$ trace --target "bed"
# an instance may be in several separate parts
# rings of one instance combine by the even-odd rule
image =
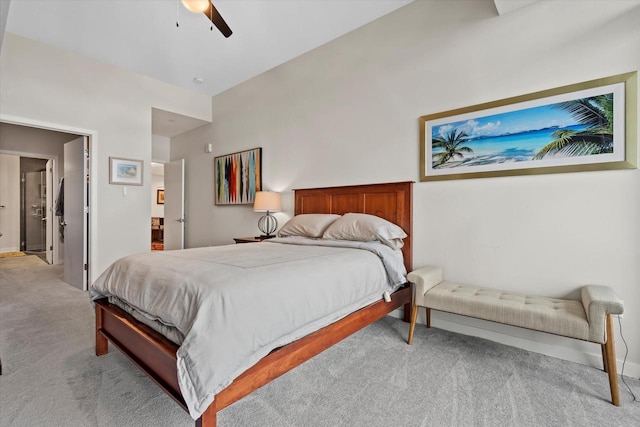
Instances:
[[[380,299],[337,320],[288,344],[276,348],[246,369],[224,388],[217,392],[212,403],[199,413],[195,426],[212,427],[216,425],[216,412],[236,401],[352,334],[400,307],[405,306],[405,320],[409,313],[408,305],[411,300],[411,288],[405,284],[385,299]],[[129,312],[105,299],[95,300],[96,322],[96,355],[107,354],[109,341],[121,351],[182,407],[189,412],[187,403],[179,385],[178,356],[180,346],[153,328],[137,319]],[[295,215],[306,214],[330,214],[363,213],[377,216],[398,225],[407,233],[402,249],[402,260],[407,271],[411,271],[412,233],[412,182],[393,183],[295,190]],[[277,245],[278,243],[260,243],[255,245]]]

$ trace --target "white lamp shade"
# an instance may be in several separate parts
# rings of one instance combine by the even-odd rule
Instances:
[[[200,12],[204,12],[208,10],[210,4],[210,0],[181,0],[182,4],[190,11],[196,13]]]
[[[254,204],[254,211],[259,212],[276,212],[281,210],[281,206],[280,193],[268,191],[257,191],[256,194]]]

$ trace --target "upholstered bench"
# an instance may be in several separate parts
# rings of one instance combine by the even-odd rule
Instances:
[[[408,344],[412,342],[419,307],[425,307],[427,311],[426,324],[430,328],[430,311],[433,309],[501,323],[600,344],[602,353],[604,369],[608,374],[610,384],[612,404],[619,406],[619,400],[612,314],[623,314],[623,304],[610,287],[590,285],[581,287],[581,301],[533,296],[512,293],[443,281],[443,273],[440,267],[427,266],[409,273],[407,280],[415,285]]]

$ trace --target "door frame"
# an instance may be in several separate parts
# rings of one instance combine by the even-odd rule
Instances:
[[[58,256],[54,246],[58,244],[59,239],[54,239],[55,206],[53,202],[55,198],[55,182],[58,176],[53,174],[56,162],[53,158],[46,161],[46,215],[46,221],[45,225],[46,229],[45,244],[45,251],[47,262],[54,265],[54,256]]]
[[[97,208],[97,180],[92,178],[93,172],[98,170],[98,161],[97,156],[92,153],[97,153],[98,139],[98,131],[80,128],[63,124],[46,122],[23,117],[12,116],[0,113],[0,122],[10,124],[74,134],[88,137],[89,163],[89,169],[88,173],[89,183],[89,197],[87,202],[89,207],[88,218],[88,231],[84,249],[88,260],[87,273],[88,280],[92,281],[91,269],[96,261],[94,257],[97,251],[92,250],[92,246],[94,239],[97,241],[98,234],[97,229],[97,220],[96,215],[93,215],[93,210]],[[58,172],[58,160],[54,165],[54,172]],[[59,190],[57,181],[55,184],[55,191]],[[85,284],[85,290],[89,285]],[[46,155],[41,158],[48,158]]]

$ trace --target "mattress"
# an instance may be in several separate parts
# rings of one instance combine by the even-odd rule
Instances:
[[[300,238],[285,238],[254,244],[235,245],[149,253],[129,256],[115,262],[91,285],[91,299],[106,297],[120,301],[119,305],[159,332],[173,331],[169,339],[180,344],[177,354],[178,382],[191,416],[196,420],[213,400],[216,393],[228,386],[235,378],[274,349],[291,342],[334,322],[357,310],[378,300],[406,281],[401,252],[375,242],[322,241]]]

